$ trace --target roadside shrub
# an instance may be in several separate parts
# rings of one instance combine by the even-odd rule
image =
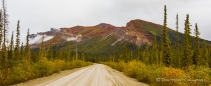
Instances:
[[[13,84],[28,80],[29,79],[31,79],[35,77],[35,74],[33,73],[33,69],[32,65],[28,62],[24,60],[20,61],[19,60],[19,64],[18,62],[17,65],[12,67],[11,70],[11,74],[10,72],[9,79],[8,80],[10,84]]]
[[[53,73],[57,73],[60,72],[60,71],[65,69],[65,63],[66,65],[65,61],[61,60],[54,60],[53,65],[54,63],[53,69]]]
[[[124,68],[126,67],[126,63],[124,61],[120,60],[119,61],[118,63],[112,63],[115,65],[113,65],[115,70],[116,69],[119,71],[123,72]]]
[[[74,61],[76,62],[76,66],[77,68],[81,67],[85,65],[83,61],[80,60],[76,60],[78,61]]]
[[[185,85],[185,81],[182,81],[182,79],[185,79],[189,77],[185,72],[184,70],[173,68],[170,67],[170,68],[167,67],[163,69],[159,78],[160,78],[159,84],[166,85],[177,85],[175,86],[181,85]]]
[[[8,86],[14,84],[15,84],[32,79],[40,77],[42,77],[50,75],[54,73],[57,73],[63,70],[86,66],[88,65],[92,65],[94,63],[90,62],[85,62],[78,60],[80,61],[76,61],[66,62],[63,60],[56,60],[50,61],[45,58],[42,58],[41,60],[35,63],[31,63],[26,60],[20,60],[13,62],[14,66],[13,66],[6,71],[8,71],[8,75],[5,81],[4,78],[5,76],[3,72],[5,70],[0,70],[0,86],[4,85],[4,81]]]
[[[138,72],[141,72],[138,70],[140,70],[146,67],[146,65],[139,61],[133,60],[134,61],[129,61],[131,62],[127,63],[127,65],[123,66],[126,68],[122,68],[125,70],[123,70],[124,74],[125,74],[131,77],[136,78]]]
[[[183,69],[174,68],[170,67],[166,67],[163,65],[158,64],[146,65],[140,61],[132,60],[134,61],[127,62],[127,63],[123,61],[115,62],[104,62],[103,64],[107,65],[119,71],[122,71],[124,74],[133,78],[135,78],[139,81],[142,82],[155,86],[207,86],[211,84],[210,79],[211,81],[211,68],[204,66],[190,66],[182,70]],[[196,82],[190,80],[203,79],[206,81],[204,82]]]
[[[141,68],[140,67],[137,73],[137,76],[136,77],[138,81],[144,82],[150,84],[156,83],[157,82],[156,79],[159,78],[159,77],[161,73],[161,72],[165,67],[161,65],[157,65],[153,64],[154,65],[144,66]]]
[[[112,62],[104,62],[103,64],[110,66],[111,68],[115,68],[115,65],[118,63]]]
[[[53,62],[51,61],[47,61],[47,59],[42,59],[42,60],[36,63],[35,63],[34,67],[34,71],[37,76],[40,77],[46,76],[52,74],[53,72],[57,72],[58,71],[54,70],[55,67],[53,66],[55,66]]]
[[[191,80],[197,80],[197,79],[202,81],[195,81],[197,82],[193,81],[189,82],[189,84],[191,84],[204,85],[204,84],[209,85],[210,84],[211,76],[210,78],[211,74],[211,68],[204,66],[196,66],[198,67],[194,66],[191,66],[189,67],[185,70],[188,75],[189,75]]]
[[[66,62],[65,67],[65,69],[73,69],[74,68],[72,62]]]

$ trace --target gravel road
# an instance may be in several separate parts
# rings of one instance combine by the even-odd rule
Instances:
[[[94,64],[94,65],[86,67],[71,70],[60,72],[62,73],[50,76],[37,79],[28,81],[29,82],[21,83],[13,86],[148,86],[148,85],[137,81],[122,74],[122,72],[117,71],[109,67],[102,64]]]

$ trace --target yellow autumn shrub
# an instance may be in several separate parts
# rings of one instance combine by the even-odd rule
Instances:
[[[31,79],[35,77],[35,75],[33,71],[33,68],[31,64],[25,60],[21,60],[23,61],[19,61],[15,67],[14,65],[11,69],[10,74],[8,79],[8,83],[12,84],[17,83],[28,80],[29,79]]]
[[[123,71],[125,75],[127,75],[134,78],[136,77],[138,72],[140,71],[138,70],[145,68],[146,66],[146,65],[139,61],[133,60],[134,61],[129,61],[131,62],[127,63],[127,65],[125,65],[123,69],[125,69]]]
[[[178,86],[179,85],[186,85],[185,81],[186,82],[184,79],[190,78],[189,77],[185,72],[185,71],[180,69],[168,67],[167,67],[163,69],[160,75],[159,80],[157,84],[172,85]]]
[[[154,65],[149,65],[138,69],[137,75],[136,78],[137,80],[145,83],[151,84],[156,83],[156,79],[160,76],[160,74],[165,67],[161,65],[157,65],[153,64]]]
[[[211,82],[210,83],[211,79],[211,76],[210,78],[211,74],[211,68],[204,66],[189,66],[189,67],[185,69],[187,70],[185,70],[188,75],[189,75],[191,80],[198,80],[196,81],[191,81],[187,83],[190,84],[205,85],[203,84],[209,85]]]
[[[43,59],[39,61],[40,62],[35,63],[34,67],[34,71],[37,77],[40,77],[47,76],[55,72],[55,71],[54,67],[55,69],[54,64],[52,61],[48,61],[47,59]]]
[[[53,68],[54,74],[56,71],[56,73],[60,72],[60,71],[65,69],[65,64],[66,64],[64,60],[54,60],[53,63],[54,64]]]
[[[120,61],[116,63],[112,63],[114,64],[114,69],[118,69],[116,70],[123,72],[124,68],[126,67],[126,63],[124,61],[120,60],[118,60]]]

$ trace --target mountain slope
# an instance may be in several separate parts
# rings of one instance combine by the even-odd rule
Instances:
[[[82,52],[94,54],[114,54],[118,52],[120,46],[122,47],[125,43],[129,45],[132,50],[137,46],[141,46],[146,44],[151,45],[154,39],[153,39],[155,34],[157,38],[157,41],[161,41],[160,40],[162,36],[162,32],[163,26],[142,20],[132,20],[131,21],[127,23],[125,27],[116,27],[112,25],[104,23],[99,24],[94,26],[90,26],[86,27],[82,26],[78,26],[67,28],[61,28],[57,29],[51,28],[51,30],[46,32],[42,32],[35,34],[31,34],[30,36],[31,40],[36,39],[41,36],[44,35],[44,39],[46,46],[51,42],[53,45],[58,44],[61,48],[66,46],[70,44],[72,50],[74,50],[77,44],[79,52]],[[167,30],[168,32],[169,37],[172,42],[173,45],[176,37],[175,38],[175,33],[177,33],[173,30],[168,28]],[[31,44],[30,47],[33,48],[38,48],[39,46],[38,40],[37,42]],[[180,42],[182,42],[182,40],[183,34],[181,33],[179,34],[180,38]],[[210,40],[206,42],[211,43]],[[42,40],[40,39],[42,38],[38,39],[39,40]]]

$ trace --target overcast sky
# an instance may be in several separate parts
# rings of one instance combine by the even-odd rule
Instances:
[[[87,26],[91,26],[96,25],[100,23],[108,23],[117,26],[125,26],[128,21],[135,19],[140,19],[152,22],[163,25],[163,9],[165,4],[167,5],[167,9],[168,27],[175,29],[176,15],[178,12],[179,16],[179,22],[180,26],[179,31],[184,33],[184,21],[187,13],[191,14],[190,15],[190,23],[194,26],[197,22],[201,35],[199,36],[205,39],[211,40],[211,16],[210,18],[211,13],[210,8],[211,10],[211,0],[6,0],[7,8],[9,16],[9,25],[10,33],[16,29],[17,22],[20,18],[21,35],[21,39],[25,39],[27,29],[29,28],[31,33],[35,33],[49,30],[51,28],[70,27],[78,25]],[[194,29],[194,27],[191,28]]]

